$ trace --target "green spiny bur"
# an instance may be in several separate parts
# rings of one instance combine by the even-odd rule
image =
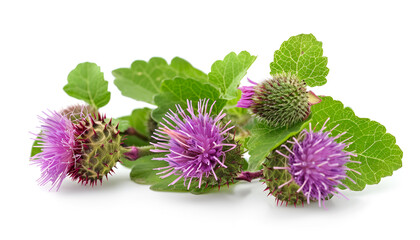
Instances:
[[[202,179],[202,184],[206,187],[213,187],[217,186],[219,187],[223,185],[229,185],[229,183],[234,183],[236,182],[235,178],[241,173],[244,167],[245,160],[242,156],[241,147],[238,142],[236,142],[232,139],[230,139],[225,142],[232,144],[237,144],[236,148],[230,151],[226,152],[226,158],[224,163],[227,168],[219,166],[215,169],[215,173],[218,179],[217,180],[212,176]],[[231,147],[225,146],[223,150],[226,151]]]
[[[289,73],[283,73],[273,76],[272,78],[265,81],[255,87],[255,94],[253,98],[254,103],[251,107],[252,111],[263,121],[272,126],[288,127],[304,120],[308,117],[310,112],[305,82],[298,79],[296,76]]]
[[[297,192],[300,186],[293,181],[279,189],[279,185],[280,186],[290,180],[292,177],[288,170],[280,169],[273,169],[273,167],[288,167],[288,159],[273,151],[269,155],[266,159],[263,165],[263,178],[262,180],[267,186],[266,190],[269,191],[269,195],[274,196],[277,203],[281,202],[281,204],[286,203],[286,207],[289,204],[298,205],[303,205],[306,199],[302,192]],[[284,148],[281,147],[277,149],[285,155],[289,154]],[[291,145],[289,142],[287,145]]]
[[[122,139],[116,127],[109,123],[106,123],[102,117],[95,119],[91,117],[89,120],[86,120],[84,126],[87,129],[80,135],[78,139],[83,142],[79,160],[75,162],[74,166],[69,174],[74,178],[86,184],[90,183],[91,185],[96,184],[97,180],[102,181],[102,178],[107,176],[111,172],[113,172],[112,168],[119,162],[121,155],[120,147]]]

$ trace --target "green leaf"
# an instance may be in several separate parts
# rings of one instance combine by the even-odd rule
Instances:
[[[151,185],[161,181],[159,176],[155,174],[159,171],[153,170],[153,169],[166,166],[168,165],[168,163],[164,161],[152,160],[152,158],[157,157],[162,157],[165,155],[163,154],[152,154],[154,155],[150,155],[142,157],[136,160],[137,161],[132,161],[131,163],[133,167],[130,173],[130,176],[131,180],[139,184],[144,184]]]
[[[189,191],[185,185],[184,187],[184,183],[183,179],[179,180],[176,184],[172,185],[168,185],[171,183],[179,177],[180,176],[172,175],[157,182],[152,185],[151,185],[150,189],[155,191],[174,192],[189,192]],[[195,182],[191,184],[191,185],[195,185]],[[194,188],[196,186],[190,186],[190,187]]]
[[[311,120],[310,116],[306,121],[296,124],[293,126],[288,128],[284,127],[272,127],[267,125],[263,122],[258,121],[257,124],[252,127],[251,131],[251,135],[249,139],[246,144],[249,150],[250,157],[249,162],[249,170],[251,171],[259,169],[261,165],[270,152],[272,151],[283,143],[289,138],[297,134],[305,128],[306,128]]]
[[[223,60],[219,60],[214,63],[211,68],[211,72],[209,74],[209,82],[220,89],[222,98],[229,100],[237,98],[238,87],[242,79],[246,74],[248,69],[252,64],[255,61],[256,57],[251,55],[245,51],[241,51],[238,55],[233,52],[229,53]]]
[[[270,65],[271,71],[271,75],[279,74],[283,72],[289,72],[297,75],[300,79],[305,81],[307,85],[311,87],[324,85],[327,82],[326,77],[330,70],[326,67],[328,58],[323,56],[322,42],[316,40],[316,38],[311,34],[301,34],[296,36],[290,37],[288,41],[283,42],[279,50],[275,51],[274,56],[274,60]]]
[[[186,100],[190,100],[193,101],[193,106],[197,106],[198,100],[208,98],[210,103],[216,101],[212,114],[217,113],[222,110],[222,109],[226,103],[226,99],[220,99],[219,96],[220,94],[218,90],[211,85],[207,83],[203,83],[193,79],[177,78],[171,80],[167,80],[162,83],[161,93],[155,96],[155,102],[159,108],[154,109],[152,113],[152,117],[156,122],[160,122],[169,109],[175,110],[175,105],[179,103],[184,110],[187,106]]]
[[[379,183],[381,178],[392,175],[394,171],[402,167],[402,162],[403,152],[397,144],[395,137],[386,132],[386,128],[379,123],[366,118],[360,118],[356,116],[352,109],[345,107],[340,101],[334,100],[330,97],[321,97],[322,102],[311,107],[312,115],[312,122],[322,124],[329,118],[330,118],[326,125],[327,129],[331,129],[338,124],[340,125],[332,131],[333,136],[343,132],[348,132],[336,141],[341,141],[352,136],[350,141],[353,142],[346,150],[355,152],[358,156],[351,159],[362,163],[361,164],[353,163],[348,163],[347,166],[361,173],[361,176],[348,170],[347,175],[357,182],[354,184],[348,179],[343,182],[352,190],[360,191],[364,189],[366,185],[370,185]]]
[[[150,188],[150,189],[155,191],[170,192],[189,192],[197,195],[209,193],[219,192],[219,187],[217,186],[209,187],[205,188],[204,186],[201,186],[201,188],[198,188],[198,181],[193,181],[189,189],[188,190],[186,186],[184,186],[184,182],[182,178],[176,183],[173,185],[168,185],[171,183],[179,176],[173,175],[172,176],[162,179],[158,182],[153,184]],[[220,185],[220,190],[225,190],[230,187],[226,185],[222,185],[221,187]],[[235,184],[231,184],[230,186],[231,186]]]
[[[30,154],[31,158],[35,155],[41,152],[42,152],[41,146],[43,145],[39,144],[42,142],[38,140],[38,137],[34,142],[32,146],[31,155]]]
[[[132,98],[136,100],[154,104],[154,100],[153,99],[156,94],[160,93],[160,85],[164,80],[171,79],[177,76],[182,77],[189,77],[203,81],[207,81],[207,75],[194,67],[189,63],[183,59],[177,57],[172,60],[170,66],[163,58],[154,57],[149,60],[149,62],[138,60],[133,62],[130,68],[121,68],[117,69],[112,72],[115,78],[114,84],[116,85],[123,95]]]
[[[178,57],[176,57],[172,59],[170,66],[176,72],[176,76],[182,77],[193,78],[193,79],[205,82],[209,81],[208,80],[208,75],[203,72],[193,67],[190,63],[183,59]]]
[[[137,130],[137,131],[145,136],[150,137],[151,134],[149,128],[150,114],[151,116],[152,109],[147,108],[143,108],[141,109],[137,109],[133,110],[131,116],[130,120],[131,126]]]
[[[84,101],[94,108],[97,109],[106,105],[110,100],[110,96],[111,94],[108,90],[108,82],[104,78],[104,74],[100,71],[100,67],[94,63],[86,62],[85,63],[81,63],[73,70],[69,73],[68,78],[68,84],[64,86],[64,90],[68,95],[73,97]]]
[[[153,170],[160,167],[163,167],[168,165],[167,161],[152,160],[152,158],[157,157],[162,157],[166,154],[154,154],[137,159],[135,164],[131,171],[130,176],[131,180],[139,184],[143,184],[150,185],[150,189],[155,191],[174,192],[189,192],[193,194],[202,194],[219,191],[219,187],[219,186],[203,188],[205,187],[198,188],[198,181],[192,181],[191,185],[189,190],[185,185],[183,179],[181,179],[173,185],[168,186],[180,175],[172,175],[161,180],[160,175],[156,175],[160,170]],[[229,186],[223,185],[220,189],[225,190]]]

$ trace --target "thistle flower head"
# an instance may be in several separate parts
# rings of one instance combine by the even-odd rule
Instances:
[[[165,174],[160,178],[165,178],[171,175],[180,175],[170,185],[174,184],[184,177],[184,186],[189,178],[188,189],[193,179],[198,179],[199,183],[197,187],[201,187],[202,179],[212,176],[215,180],[219,179],[215,173],[215,169],[220,166],[226,168],[225,162],[226,152],[235,148],[236,144],[224,142],[228,137],[228,133],[233,127],[228,127],[230,121],[223,125],[221,121],[226,114],[221,112],[213,118],[211,115],[215,102],[208,108],[209,99],[198,101],[197,115],[192,105],[192,101],[187,101],[187,107],[186,112],[182,109],[180,105],[176,105],[177,112],[176,113],[171,110],[166,114],[158,129],[156,129],[152,137],[158,141],[157,143],[152,143],[156,148],[152,152],[160,152],[167,153],[163,158],[154,158],[154,160],[163,160],[168,162],[169,166],[157,169],[163,171],[157,174]],[[222,148],[226,146],[230,146],[227,151]]]
[[[348,179],[353,182],[355,182],[347,175],[347,171],[352,171],[359,174],[360,173],[345,166],[348,162],[359,163],[350,159],[351,156],[357,156],[356,153],[344,151],[351,143],[345,143],[349,138],[341,142],[336,140],[345,134],[345,132],[335,136],[331,136],[331,131],[325,131],[327,120],[318,132],[314,132],[310,125],[309,130],[303,130],[299,139],[293,138],[293,141],[288,142],[294,145],[291,149],[285,145],[282,146],[289,152],[288,156],[278,151],[277,153],[288,159],[288,166],[278,167],[274,167],[274,169],[281,170],[287,169],[291,176],[290,180],[285,182],[279,186],[279,189],[291,183],[295,183],[299,186],[298,193],[301,191],[306,198],[308,203],[311,201],[318,201],[320,206],[331,195],[335,195],[339,194],[346,197],[339,192],[338,185],[348,188],[341,180]]]
[[[41,148],[41,152],[32,157],[33,164],[40,166],[41,170],[41,177],[39,181],[42,186],[49,182],[58,190],[66,176],[84,184],[96,185],[98,181],[102,182],[102,178],[114,170],[111,170],[119,160],[121,155],[120,151],[121,137],[116,127],[112,126],[111,121],[105,123],[105,117],[98,113],[97,116],[88,114],[82,107],[80,111],[75,111],[79,107],[76,107],[72,110],[67,110],[60,113],[52,111],[44,117],[39,117],[42,122],[40,134],[35,134]]]

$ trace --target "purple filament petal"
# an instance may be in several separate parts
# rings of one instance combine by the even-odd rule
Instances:
[[[254,88],[258,84],[252,81],[248,78],[248,81],[255,86],[244,86],[237,88],[240,89],[242,92],[241,99],[238,101],[237,106],[237,107],[244,108],[250,108],[253,103],[254,103],[252,99],[255,93]]]
[[[76,137],[75,136],[77,132],[71,120],[65,116],[55,112],[50,111],[50,114],[44,113],[46,117],[39,117],[42,122],[41,129],[41,133],[36,135],[42,150],[41,152],[32,157],[33,164],[38,165],[41,169],[41,176],[38,181],[40,185],[46,185],[49,181],[52,185],[51,189],[55,187],[58,190],[67,174],[70,166],[73,161],[76,161],[74,152],[77,147]]]

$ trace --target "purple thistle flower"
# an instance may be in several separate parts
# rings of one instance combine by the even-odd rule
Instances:
[[[56,187],[57,191],[58,190],[72,165],[72,163],[80,157],[76,152],[80,148],[80,144],[76,140],[76,135],[77,131],[72,122],[68,117],[54,111],[50,111],[50,114],[44,113],[47,117],[38,117],[42,122],[40,134],[35,134],[37,139],[40,143],[42,151],[32,157],[33,164],[38,165],[41,169],[41,176],[38,181],[39,181],[40,185],[44,185],[51,181],[52,188]]]
[[[112,120],[105,122],[105,115],[90,113],[91,109],[87,106],[81,105],[76,105],[64,110],[60,112],[51,111],[43,117],[39,117],[42,123],[40,133],[35,135],[41,149],[41,152],[31,158],[33,164],[38,165],[41,169],[41,176],[38,180],[41,186],[49,183],[58,190],[66,176],[85,185],[89,184],[92,186],[97,185],[98,180],[102,185],[102,178],[114,172],[112,168],[115,166],[122,154],[130,154],[133,149],[121,149],[122,140],[117,126],[112,126]]]
[[[338,125],[330,131],[323,131],[327,128],[325,126],[329,119],[327,120],[319,131],[315,133],[309,124],[309,131],[305,129],[300,133],[302,134],[299,138],[303,137],[303,140],[299,141],[295,138],[288,142],[294,144],[293,149],[288,148],[286,145],[281,145],[290,153],[288,157],[279,151],[275,151],[284,157],[289,159],[289,167],[274,167],[274,169],[287,169],[293,178],[282,184],[279,189],[293,181],[301,187],[296,192],[302,191],[309,205],[310,200],[318,200],[320,207],[322,199],[323,206],[330,193],[333,195],[339,194],[346,198],[339,190],[336,186],[340,185],[349,188],[341,181],[347,178],[354,183],[356,182],[345,174],[348,170],[360,174],[360,173],[345,166],[347,162],[360,163],[360,162],[350,160],[350,156],[357,156],[356,153],[344,151],[352,143],[346,143],[351,137],[341,142],[335,142],[339,137],[343,136],[346,132],[344,132],[334,137],[330,136],[332,130],[336,128]]]
[[[152,144],[157,148],[150,151],[167,153],[163,158],[153,158],[153,160],[163,160],[168,162],[169,166],[156,169],[154,170],[164,170],[160,174],[166,174],[160,178],[165,178],[172,175],[180,175],[170,185],[174,184],[184,177],[184,186],[189,178],[188,190],[193,179],[199,179],[199,189],[201,186],[202,178],[212,176],[217,180],[214,170],[217,166],[225,167],[225,153],[235,148],[235,144],[223,143],[228,136],[228,132],[235,126],[228,127],[230,121],[224,125],[220,122],[226,114],[221,112],[214,118],[210,116],[215,103],[214,101],[207,112],[209,99],[198,101],[197,115],[195,114],[192,102],[187,100],[187,113],[182,109],[180,105],[176,105],[177,113],[170,110],[163,119],[166,123],[161,122],[160,127],[156,129],[152,137],[160,142]],[[232,147],[227,150],[223,150],[224,145]]]
[[[252,99],[255,93],[255,91],[254,89],[257,84],[258,83],[251,81],[248,77],[248,81],[255,86],[244,86],[237,88],[240,89],[242,92],[241,99],[238,101],[237,106],[237,107],[244,108],[250,108],[253,103],[254,103]]]

